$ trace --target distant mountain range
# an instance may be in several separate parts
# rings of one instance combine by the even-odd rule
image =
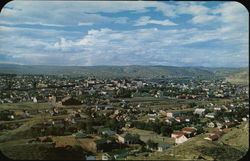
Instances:
[[[170,78],[191,77],[218,77],[225,78],[243,72],[248,72],[248,68],[217,68],[195,67],[185,67],[163,66],[138,66],[134,65],[130,66],[53,66],[31,65],[27,65],[5,64],[0,64],[0,73],[5,74],[44,74],[55,75],[59,74],[61,75],[84,76],[88,77],[89,76],[95,76],[101,78],[120,78],[124,77],[129,78]]]

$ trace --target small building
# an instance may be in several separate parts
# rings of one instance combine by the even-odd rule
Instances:
[[[97,159],[93,156],[88,156],[87,155],[86,160],[95,160]]]
[[[214,141],[218,140],[219,137],[217,135],[214,135],[204,138],[205,140]]]
[[[171,147],[171,145],[163,142],[159,142],[161,143],[158,143],[158,147],[157,151],[162,152],[164,150],[169,149],[167,148]]]
[[[193,127],[184,127],[182,130],[182,132],[186,135],[184,136],[191,137],[192,137],[196,135],[197,129]]]
[[[194,114],[198,114],[199,116],[203,116],[205,114],[206,110],[207,109],[197,108],[196,108],[194,112]]]
[[[178,144],[184,143],[184,142],[188,140],[188,138],[184,135],[180,135],[175,138],[175,143]]]
[[[112,160],[111,156],[107,153],[104,153],[102,156],[102,160]]]
[[[229,128],[235,126],[235,123],[231,122],[226,122],[225,124],[226,128]]]
[[[178,122],[185,122],[186,120],[186,118],[182,117],[177,117],[174,119]]]
[[[204,116],[207,118],[215,118],[215,113],[209,113]]]
[[[225,123],[226,122],[230,122],[229,118],[227,117],[223,117]]]
[[[213,135],[222,136],[224,132],[221,130],[216,130],[212,131],[210,135],[213,136]]]
[[[88,137],[85,133],[81,132],[78,132],[71,135],[74,136],[76,138],[87,138]]]
[[[167,112],[167,117],[178,117],[180,115],[179,112]]]
[[[214,110],[217,111],[221,111],[221,108],[219,107],[214,107]]]
[[[173,131],[171,135],[172,138],[176,138],[177,136],[184,135],[184,133],[180,131]]]
[[[102,131],[102,134],[105,135],[113,135],[118,134],[114,131],[110,130],[109,130]]]
[[[216,127],[220,129],[223,128],[223,124],[218,122],[214,123],[216,124]]]
[[[126,134],[125,133],[120,135],[118,134],[116,134],[117,138],[117,141],[124,144],[125,142],[126,144],[126,139],[125,138]]]
[[[103,110],[110,110],[114,109],[114,106],[110,105],[98,105],[97,104],[96,109]]]
[[[208,124],[207,122],[207,126],[211,128],[213,128],[217,125],[213,122],[209,122]]]

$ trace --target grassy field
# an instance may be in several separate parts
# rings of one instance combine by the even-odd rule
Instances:
[[[30,109],[43,109],[41,110],[52,108],[52,107],[53,106],[48,103],[39,103],[27,102],[24,102],[20,103],[12,103],[0,104],[0,109],[3,110],[13,110],[18,111]]]
[[[244,152],[247,152],[249,148],[249,122],[243,122],[239,128],[232,128],[232,131],[229,132],[223,135],[219,141],[224,144],[229,145]]]
[[[145,142],[147,142],[149,139],[154,141],[155,142],[164,142],[168,144],[174,144],[174,139],[169,137],[166,137],[159,135],[156,133],[152,131],[138,129],[136,128],[128,128],[127,130],[129,133],[136,134],[140,135],[140,139]]]
[[[86,151],[92,151],[92,152],[96,151],[96,145],[94,141],[100,138],[99,136],[95,136],[92,138],[86,138],[74,139],[76,138],[71,135],[67,135],[69,136],[51,136],[52,139],[56,142],[58,142],[62,144],[75,145],[79,145],[83,147]]]
[[[218,99],[216,98],[208,101],[204,100],[200,100],[178,99],[159,98],[149,97],[134,97],[136,98],[132,98],[126,99],[126,100],[132,103],[141,103],[145,105],[146,106],[139,109],[144,110],[148,110],[149,108],[153,110],[153,109],[158,110],[168,110],[171,112],[175,112],[182,111],[180,110],[171,110],[171,108],[180,107],[183,105],[187,105],[190,103],[194,102],[197,104],[207,104],[211,103],[221,105],[232,101],[229,99]],[[187,112],[193,109],[186,109]],[[183,111],[185,111],[185,110],[181,110]]]
[[[170,148],[162,152],[157,152],[146,154],[148,153],[141,153],[136,156],[130,156],[126,159],[131,160],[212,160],[227,161],[231,161],[238,160],[244,156],[248,150],[249,146],[248,129],[248,123],[244,123],[238,128],[232,128],[232,131],[226,134],[217,141],[212,142],[204,139],[206,137],[210,134],[202,134],[192,138],[185,142],[179,145],[170,147]]]

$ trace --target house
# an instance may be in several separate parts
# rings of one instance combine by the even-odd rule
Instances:
[[[125,125],[126,128],[130,128],[134,125],[130,122],[127,122]]]
[[[102,156],[102,160],[112,160],[111,154],[110,156],[108,153],[104,153]]]
[[[110,105],[98,105],[97,104],[96,109],[101,110],[110,110],[114,109],[114,106]]]
[[[226,122],[225,124],[226,128],[229,128],[235,126],[235,123],[231,122]]]
[[[88,156],[87,155],[86,160],[95,160],[97,159],[93,156]]]
[[[24,113],[24,114],[19,115],[15,118],[20,119],[24,119],[29,117],[28,114]]]
[[[229,118],[227,117],[223,117],[225,123],[226,122],[230,122]]]
[[[172,138],[176,138],[177,136],[184,135],[184,133],[179,131],[173,131],[171,135]]]
[[[243,116],[242,121],[247,121],[247,119],[248,118],[244,117]]]
[[[172,120],[168,119],[166,119],[165,122],[170,125],[172,124]]]
[[[141,104],[141,103],[137,105],[138,108],[143,107],[144,107],[144,104]]]
[[[109,118],[113,119],[117,117],[117,115],[116,114],[112,114],[108,116],[110,117]]]
[[[117,133],[116,132],[111,130],[108,128],[100,127],[102,128],[98,128],[97,130],[98,134],[107,135],[116,135]]]
[[[214,107],[214,110],[217,111],[221,111],[221,108],[219,107]]]
[[[39,114],[38,110],[26,110],[25,112],[29,114],[30,115],[34,115]]]
[[[119,154],[115,154],[114,157],[115,160],[122,160],[128,156],[128,154],[126,153],[123,153]]]
[[[6,117],[10,120],[14,120],[15,118],[15,116],[13,115],[9,115]]]
[[[197,129],[193,127],[184,127],[182,130],[182,132],[186,135],[184,136],[190,137],[195,136],[197,131]]]
[[[64,119],[62,118],[56,118],[54,119],[50,119],[49,121],[54,125],[59,124],[63,124],[64,123]]]
[[[213,122],[209,122],[208,124],[207,122],[207,126],[211,128],[213,128],[217,125]]]
[[[216,130],[212,131],[210,135],[212,136],[213,135],[222,136],[224,132],[221,130]]]
[[[214,123],[216,124],[216,127],[220,129],[223,128],[223,124],[222,124],[218,122]]]
[[[185,122],[186,118],[182,117],[177,117],[174,119],[178,122]]]
[[[120,135],[118,134],[116,134],[117,138],[117,141],[124,144],[126,140],[125,139],[125,135],[127,134],[124,133]]]
[[[109,130],[106,130],[102,131],[102,134],[105,135],[113,135],[118,134],[116,132],[108,129]]]
[[[203,116],[205,114],[206,110],[207,109],[196,108],[194,112],[194,114],[198,114],[199,116]]]
[[[181,109],[187,109],[189,107],[185,105],[183,105],[182,104]]]
[[[155,96],[157,98],[162,98],[164,93],[163,92],[163,91],[158,90]]]
[[[151,117],[147,120],[149,121],[153,121],[153,122],[157,119],[155,117]]]
[[[81,132],[79,132],[72,135],[76,138],[87,138],[89,137],[85,134]]]
[[[167,117],[178,117],[180,115],[179,112],[167,112]]]
[[[215,117],[215,113],[209,113],[204,116],[207,118],[214,118]]]
[[[218,140],[219,137],[217,135],[214,135],[204,138],[206,140],[213,141]]]
[[[158,143],[158,147],[157,151],[162,152],[164,150],[168,149],[171,145],[163,142],[159,142],[161,143]]]
[[[176,137],[175,140],[175,144],[179,144],[183,143],[189,139],[184,135],[180,135]]]

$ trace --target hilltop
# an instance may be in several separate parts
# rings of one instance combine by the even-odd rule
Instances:
[[[215,68],[193,67],[185,67],[163,66],[138,66],[134,65],[130,66],[53,66],[31,65],[27,65],[5,64],[0,64],[0,73],[5,74],[46,74],[53,75],[58,74],[62,75],[83,76],[87,77],[91,76],[95,76],[98,78],[125,78],[123,77],[130,78],[172,78],[195,77],[222,77],[224,78],[238,73],[241,71],[247,70],[247,68]]]

